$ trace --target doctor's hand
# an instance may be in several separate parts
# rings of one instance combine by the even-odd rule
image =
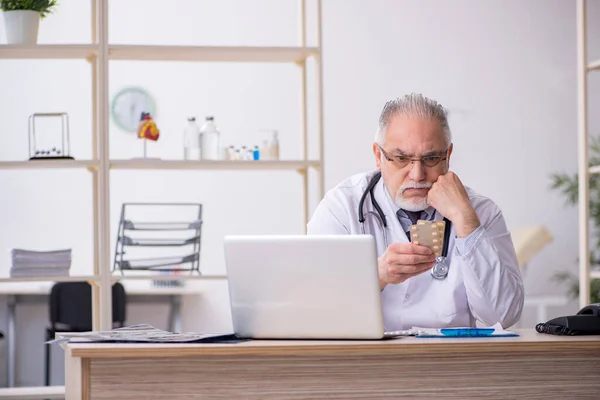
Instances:
[[[435,262],[435,256],[430,248],[412,243],[395,243],[390,245],[382,255],[378,259],[378,266],[380,289],[383,290],[387,284],[395,284],[403,282],[412,277],[420,274],[432,268]]]
[[[450,171],[445,174],[439,176],[437,180],[430,189],[427,196],[427,203],[437,210],[451,221],[457,231],[457,236],[463,238],[467,236],[479,227],[480,223],[479,219],[474,209],[471,204],[465,188],[457,175]]]

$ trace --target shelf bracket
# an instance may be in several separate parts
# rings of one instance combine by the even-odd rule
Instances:
[[[303,168],[296,169],[296,172],[303,176],[307,174],[307,167],[301,167]]]
[[[299,60],[301,61],[296,61],[295,63],[298,67],[302,67],[301,68],[305,66],[306,62],[306,60]]]

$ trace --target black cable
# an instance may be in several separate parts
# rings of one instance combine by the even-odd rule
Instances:
[[[451,222],[445,217],[444,216],[445,227],[443,245],[441,256],[443,257],[447,257],[449,244],[450,235],[451,227]]]

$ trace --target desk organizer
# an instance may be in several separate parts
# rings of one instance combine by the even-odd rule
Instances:
[[[202,215],[202,205],[197,203],[124,203],[122,207],[116,243],[113,271],[119,271],[123,276],[125,271],[155,271],[159,272],[178,271],[200,272],[200,258]],[[146,219],[173,214],[180,214],[185,207],[189,221],[149,221]],[[162,255],[151,254],[153,250],[162,249]],[[142,255],[137,257],[128,257],[129,253],[137,253]],[[131,216],[137,213],[135,217]]]

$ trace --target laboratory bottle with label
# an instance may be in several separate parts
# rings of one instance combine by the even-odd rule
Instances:
[[[184,131],[184,160],[201,160],[201,144],[200,131],[196,123],[195,117],[188,117],[188,123]]]
[[[201,135],[201,152],[203,160],[219,160],[221,155],[220,146],[220,134],[216,127],[213,116],[207,116],[205,122],[202,127],[200,131]]]

